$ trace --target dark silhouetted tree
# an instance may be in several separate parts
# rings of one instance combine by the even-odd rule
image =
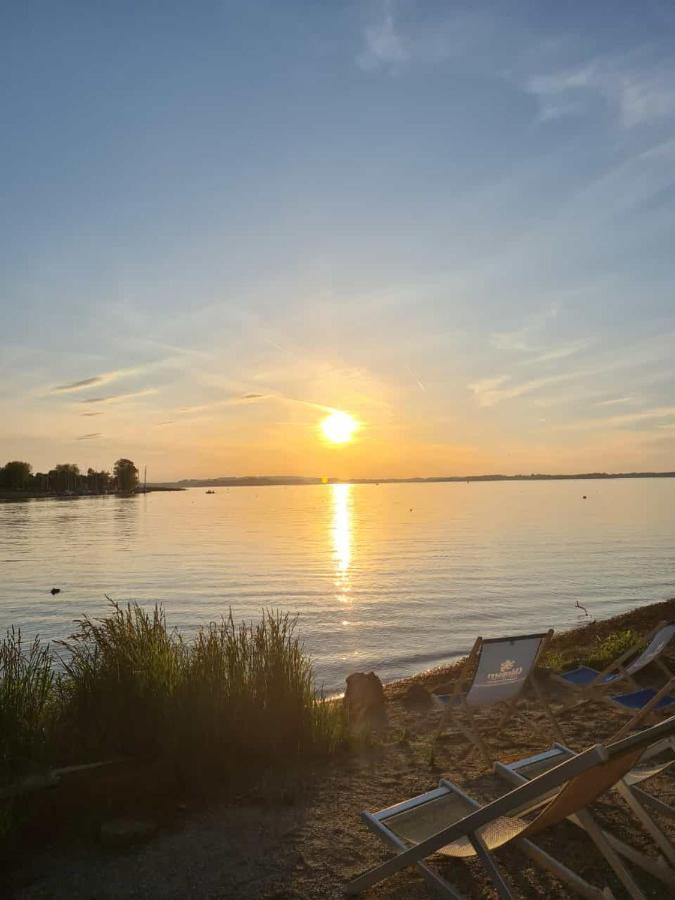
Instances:
[[[58,464],[49,473],[49,481],[51,490],[57,493],[63,493],[67,491],[77,491],[79,487],[80,477],[79,467],[75,464]]]
[[[33,475],[31,488],[38,492],[46,493],[50,490],[49,478],[49,474],[38,472]]]
[[[0,486],[8,490],[26,490],[30,485],[30,479],[32,467],[29,463],[21,461],[10,461],[4,467],[0,468]]]
[[[108,472],[103,470],[99,471],[89,468],[86,477],[86,484],[87,490],[91,493],[102,493],[110,490],[112,478]]]
[[[126,493],[133,491],[138,485],[139,480],[138,475],[138,469],[131,460],[123,458],[117,460],[114,466],[113,475],[116,485],[118,491]]]

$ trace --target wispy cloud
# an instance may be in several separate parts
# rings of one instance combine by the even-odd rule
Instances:
[[[572,341],[543,351],[527,361],[533,364],[550,362],[565,359],[577,354],[589,348],[595,343],[595,339],[591,338],[585,338]]]
[[[201,414],[239,405],[268,401],[276,403],[303,405],[327,413],[336,412],[335,407],[296,397],[289,396],[278,392],[271,392],[263,394],[253,393],[211,401],[206,403],[183,407],[176,410],[176,414]]]
[[[596,402],[596,406],[606,407],[609,406],[620,405],[632,402],[635,400],[635,397],[630,395],[620,397],[612,398],[599,401]]]
[[[537,352],[541,349],[541,334],[550,323],[557,318],[560,310],[558,304],[550,304],[532,313],[531,313],[521,326],[511,331],[497,332],[491,333],[490,342],[496,349],[508,351]]]
[[[576,373],[565,373],[544,377],[531,379],[519,382],[513,381],[511,377],[504,375],[493,378],[483,379],[469,384],[468,388],[472,391],[481,407],[492,407],[504,400],[517,398],[536,391],[548,386],[566,382],[576,377]]]
[[[580,430],[593,429],[620,428],[650,421],[667,420],[675,418],[675,406],[661,406],[631,413],[578,421],[561,426],[566,430]]]
[[[524,355],[523,364],[536,365],[562,360],[586,350],[596,342],[594,338],[579,338],[563,342],[553,343],[544,336],[552,321],[556,319],[559,313],[559,306],[551,305],[531,315],[521,327],[513,331],[493,333],[490,337],[490,342],[495,349],[511,353],[518,353]]]
[[[67,384],[56,386],[52,389],[53,393],[75,392],[93,386],[105,383],[106,379],[104,375],[98,375],[78,381]]]
[[[568,367],[565,371],[539,377],[519,380],[514,374],[503,374],[476,380],[467,385],[481,407],[492,407],[503,401],[517,398],[545,388],[564,384],[585,383],[587,387],[586,401],[597,407],[603,402],[608,406],[637,399],[634,395],[626,395],[619,398],[606,397],[598,402],[599,386],[601,379],[611,391],[612,385],[609,380],[625,379],[629,372],[631,388],[639,384],[642,389],[668,380],[672,377],[668,371],[664,372],[660,368],[665,361],[671,361],[675,334],[666,332],[634,342],[619,353],[613,348],[594,354],[593,359],[583,366]]]
[[[98,404],[119,402],[124,400],[157,394],[157,389],[153,388],[148,388],[137,391],[83,399],[77,402],[84,404]]]
[[[144,370],[143,366],[114,370],[96,375],[69,383],[56,386],[51,389],[51,393],[70,393],[82,391],[91,387],[98,386],[109,383],[122,378],[135,375]]]
[[[570,116],[586,114],[599,102],[609,109],[623,127],[628,129],[646,123],[675,116],[675,66],[671,59],[660,63],[651,60],[643,62],[625,57],[617,59],[597,59],[577,67],[528,78],[526,85],[527,91],[537,97],[540,107],[540,118],[545,121]]]
[[[257,402],[270,399],[277,399],[275,395],[271,394],[255,393],[245,393],[245,394],[223,397],[207,402],[178,408],[176,412],[180,414],[189,414],[200,413],[226,407]]]
[[[392,67],[402,63],[409,59],[410,53],[402,36],[398,31],[391,11],[389,9],[380,21],[365,28],[364,35],[365,47],[357,58],[358,65],[366,71],[384,67]]]

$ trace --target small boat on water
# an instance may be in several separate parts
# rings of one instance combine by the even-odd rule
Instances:
[[[208,490],[204,493],[209,494],[214,494],[217,493],[213,490]]]

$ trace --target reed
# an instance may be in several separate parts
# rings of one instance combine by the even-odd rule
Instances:
[[[309,752],[331,751],[341,741],[343,731],[342,714],[338,704],[325,703],[315,690],[312,666],[295,634],[296,620],[285,614],[265,611],[259,623],[235,625],[231,614],[225,619],[200,630],[191,648],[181,699],[182,709],[179,721],[183,723],[182,746],[196,742],[208,750],[209,760],[217,765],[218,759],[238,764],[244,760],[266,763],[287,759]]]
[[[62,720],[72,738],[83,748],[147,756],[153,756],[162,752],[174,710],[174,701],[186,669],[188,649],[178,633],[168,628],[163,608],[156,604],[150,613],[134,602],[123,607],[111,600],[112,611],[108,616],[95,621],[86,616],[76,621],[78,628],[68,641],[60,642],[63,673],[58,681],[62,707]]]
[[[11,627],[0,643],[0,775],[5,777],[19,771],[30,768],[32,764],[41,760],[48,754],[49,728],[55,700],[55,679],[50,649],[37,638],[27,645],[23,641],[20,629]]]
[[[250,765],[272,765],[303,756],[332,752],[343,739],[342,704],[325,702],[315,689],[312,665],[295,633],[297,620],[281,612],[264,611],[258,623],[235,624],[232,615],[200,629],[191,642],[169,627],[161,605],[146,610],[135,603],[122,605],[112,602],[109,614],[97,620],[86,616],[78,620],[72,637],[60,644],[57,658],[37,639],[27,648],[18,632],[11,630],[0,647],[0,758],[5,769],[16,768],[21,759],[48,762],[79,761],[117,753],[142,758],[163,758],[175,765],[179,773],[233,774]]]

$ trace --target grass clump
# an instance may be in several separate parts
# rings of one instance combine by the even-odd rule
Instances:
[[[294,633],[297,620],[284,614],[265,611],[259,623],[235,624],[231,615],[200,630],[191,648],[180,698],[179,737],[183,746],[201,745],[211,767],[224,759],[237,765],[243,761],[268,763],[288,759],[303,753],[332,750],[340,739],[342,721],[334,705],[325,703],[316,693],[311,663]]]
[[[134,603],[124,607],[112,601],[111,614],[97,621],[86,616],[77,621],[78,628],[69,641],[62,642],[64,673],[59,682],[63,705],[63,721],[82,747],[147,756],[157,755],[163,748],[174,711],[174,699],[183,679],[187,663],[187,647],[177,633],[168,629],[164,612],[157,604],[151,613]]]
[[[55,679],[49,647],[41,644],[38,638],[26,646],[22,639],[21,630],[11,627],[0,643],[0,776],[5,777],[27,768],[34,762],[41,761],[48,751],[48,731],[55,698]]]
[[[632,647],[640,643],[640,636],[632,627],[614,632],[598,642],[597,646],[589,656],[587,664],[596,668],[603,669]]]
[[[41,645],[38,638],[26,648],[19,632],[11,630],[0,646],[0,761],[4,769],[15,771],[22,759],[49,764],[84,761],[120,754],[142,758],[165,759],[185,776],[230,774],[248,766],[273,765],[306,755],[331,752],[343,740],[342,704],[326,702],[315,690],[312,665],[295,633],[297,620],[282,613],[265,611],[258,623],[236,624],[231,616],[202,628],[190,643],[168,625],[161,605],[148,610],[134,603],[124,606],[111,601],[111,613],[100,619],[80,618],[74,634],[60,645],[60,657],[56,662],[48,646]]]
[[[565,649],[551,649],[545,656],[545,665],[553,670],[560,671],[581,665],[585,665],[602,671],[630,648],[639,645],[641,639],[639,634],[633,627],[612,632],[602,638],[596,637],[584,647],[575,646]]]

